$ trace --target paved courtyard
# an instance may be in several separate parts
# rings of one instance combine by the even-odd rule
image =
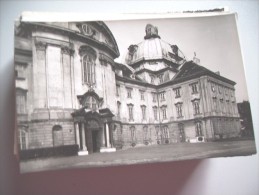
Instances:
[[[240,155],[238,156],[246,155],[250,155],[256,153],[255,141],[249,140],[244,140],[242,141],[229,141],[219,142],[197,143],[179,143],[173,144],[144,147],[132,148],[125,150],[119,150],[115,152],[111,153],[96,153],[85,156],[80,156],[62,157],[39,159],[21,162],[20,167],[22,173],[27,172],[33,172],[38,171],[59,169],[70,168],[93,167],[108,166],[144,163],[157,162],[162,162],[178,160],[193,159],[198,159],[216,157],[222,156],[223,157]]]

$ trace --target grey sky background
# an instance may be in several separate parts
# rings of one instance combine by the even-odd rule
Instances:
[[[231,15],[214,16],[204,17],[181,18],[136,20],[120,21],[105,21],[105,22],[112,32],[117,42],[120,52],[120,57],[115,61],[120,61],[124,56],[129,45],[133,44],[137,44],[144,40],[146,24],[150,23],[158,27],[158,33],[163,40],[171,44],[176,44],[183,53],[187,60],[192,60],[195,52],[197,56],[201,61],[201,65],[215,72],[219,70],[221,75],[238,83],[235,85],[237,102],[240,102],[244,100],[248,100],[247,90],[243,64],[238,35],[235,14]]]

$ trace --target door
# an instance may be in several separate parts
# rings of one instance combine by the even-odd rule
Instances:
[[[99,152],[98,143],[98,132],[100,131],[92,131],[92,140],[93,148],[93,152]]]

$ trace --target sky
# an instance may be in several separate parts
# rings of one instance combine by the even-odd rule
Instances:
[[[132,44],[137,44],[144,40],[145,32],[145,26],[149,23],[158,27],[158,34],[160,35],[161,39],[171,44],[176,44],[183,53],[187,60],[192,60],[195,52],[196,52],[196,57],[200,59],[200,65],[205,67],[214,72],[219,71],[222,76],[234,81],[238,84],[235,85],[237,102],[241,102],[248,99],[243,63],[237,29],[236,22],[236,18],[234,14],[229,15],[213,16],[203,17],[181,18],[155,19],[138,20],[116,21],[105,21],[105,22],[112,32],[119,48],[120,56],[116,61],[120,61],[127,51],[127,48]]]

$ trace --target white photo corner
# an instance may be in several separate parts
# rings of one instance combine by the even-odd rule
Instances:
[[[113,14],[109,15],[77,14],[51,13],[24,13],[15,24],[15,69],[17,125],[17,135],[20,163],[20,169],[22,173],[57,169],[107,166],[174,161],[179,160],[251,155],[256,153],[252,119],[236,22],[236,14],[219,10],[210,10],[210,12],[194,13],[136,14]]]

